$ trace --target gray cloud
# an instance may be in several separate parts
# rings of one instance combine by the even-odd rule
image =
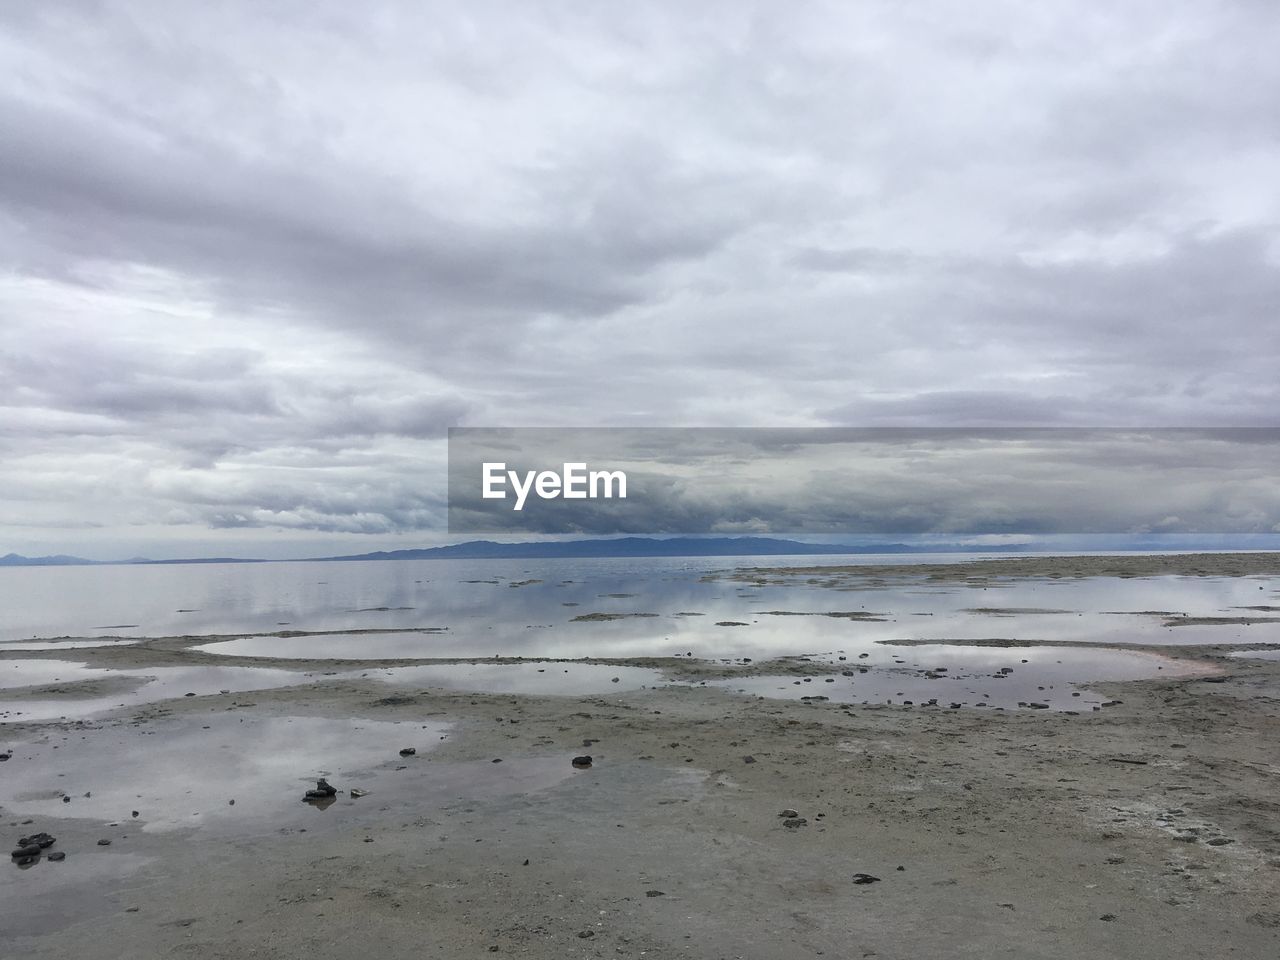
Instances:
[[[443,529],[443,431],[452,424],[739,425],[1258,425],[1275,423],[1276,304],[1280,302],[1280,129],[1273,106],[1280,94],[1280,24],[1265,3],[1192,0],[1081,11],[1075,4],[738,4],[615,6],[444,4],[418,10],[400,5],[108,2],[6,6],[0,13],[0,260],[0,548],[71,549],[95,554],[279,534],[282,542],[390,546]],[[755,505],[745,501],[721,522],[752,527]]]
[[[773,533],[906,535],[1225,533],[1259,535],[1280,532],[1280,490],[1273,481],[1280,469],[1280,429],[889,428],[873,429],[710,429],[463,430],[450,432],[449,528],[456,533],[709,533],[747,530]],[[544,499],[531,492],[518,512],[510,481],[503,499],[482,498],[482,464],[502,462],[501,472],[560,471],[562,463],[584,463],[586,470],[622,470],[627,476],[627,498]]]

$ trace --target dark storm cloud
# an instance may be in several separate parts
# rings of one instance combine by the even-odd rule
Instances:
[[[988,534],[1280,533],[1280,429],[1227,429],[784,429],[741,429],[513,430],[465,429],[450,431],[449,525],[453,533],[721,533],[725,532],[983,535]],[[623,471],[626,476],[626,497],[540,498],[532,488],[518,510],[512,480],[499,484],[500,499],[482,497],[485,463],[500,476],[514,470],[523,484],[529,471],[561,472],[564,463],[584,464],[578,471]]]
[[[540,4],[177,4],[145,2],[10,4],[0,9],[0,329],[0,531],[99,523],[123,540],[215,529],[388,534],[443,525],[443,430],[454,424],[741,425],[1252,425],[1274,423],[1280,264],[1279,22],[1265,3],[1182,0],[1080,9],[1079,4],[947,3],[619,5]],[[723,487],[714,497],[686,489],[678,510],[743,529],[787,521],[786,505]],[[852,515],[896,516],[893,502],[868,494]],[[949,507],[912,523],[966,522]]]

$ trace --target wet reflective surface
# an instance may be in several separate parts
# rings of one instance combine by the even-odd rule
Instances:
[[[1164,626],[1164,617],[1107,611],[1161,611],[1198,616],[1269,616],[1248,607],[1280,606],[1280,583],[1261,577],[1176,577],[1019,580],[972,587],[958,582],[868,583],[855,590],[825,588],[801,581],[759,586],[727,580],[702,582],[706,573],[762,563],[760,558],[714,558],[487,561],[413,561],[125,566],[0,569],[0,641],[66,636],[91,638],[213,634],[259,634],[285,630],[313,631],[448,627],[446,634],[402,637],[442,656],[496,654],[582,656],[606,640],[619,656],[656,654],[693,641],[743,653],[783,645],[794,653],[793,637],[970,636],[1013,635],[1047,639],[1143,638],[1146,642],[1204,642],[1186,632],[1197,628]],[[764,611],[821,612],[867,611],[884,614],[889,623],[860,623],[827,618],[767,617]],[[970,555],[821,558],[822,564],[892,562],[964,560]],[[1266,632],[1264,639],[1280,642],[1280,624],[1256,624],[1251,627],[1211,627],[1226,634]],[[813,557],[769,558],[769,566],[815,563]],[[584,615],[644,615],[611,621],[573,620]],[[749,622],[751,636],[742,628],[716,628],[717,621]]]
[[[505,561],[413,561],[0,569],[0,689],[36,683],[70,683],[110,676],[71,664],[40,667],[3,657],[43,635],[128,636],[243,634],[238,638],[200,644],[197,650],[237,656],[294,659],[568,658],[693,657],[711,660],[831,654],[891,667],[910,667],[884,660],[884,640],[980,639],[1174,645],[1255,642],[1280,644],[1280,580],[1264,577],[1112,577],[983,581],[873,580],[835,587],[805,576],[764,584],[705,576],[761,560],[723,558]],[[173,696],[259,689],[311,682],[328,674],[235,668],[164,668],[119,671],[117,686],[100,696],[64,694],[42,700],[0,695],[0,720],[76,717]],[[381,678],[392,682],[493,692],[574,694],[638,688],[662,682],[656,673],[592,667],[476,665],[402,668]],[[1064,680],[1060,667],[1078,680],[1160,675],[1153,660],[1093,648],[1026,658],[1043,676],[1014,696],[983,688],[991,650],[954,646],[946,656],[970,672],[977,686],[947,694],[957,702],[1016,703]],[[925,692],[890,676],[865,695],[866,700],[917,699]],[[822,564],[896,562],[908,573],[916,557],[821,557]],[[323,635],[269,636],[276,631],[345,631]],[[808,558],[769,558],[769,566],[815,562]],[[73,649],[66,641],[43,641],[51,648]]]
[[[924,646],[882,649],[880,653],[849,663],[839,675],[743,677],[712,681],[707,685],[745,694],[784,699],[824,699],[829,702],[862,704],[889,703],[950,708],[1035,709],[1031,704],[1058,711],[1091,711],[1108,700],[1087,689],[1087,681],[1129,680],[1155,676],[1183,676],[1204,674],[1204,668],[1150,654],[1110,650],[1034,647],[979,649],[937,645]],[[830,657],[812,659],[830,663]]]
[[[55,640],[33,641],[8,641],[0,642],[0,653],[17,650],[34,651],[47,651],[54,652],[62,650],[127,645],[137,642],[132,640],[122,640],[104,639],[102,640]]]
[[[645,668],[568,663],[534,662],[518,664],[455,664],[389,668],[384,670],[363,671],[358,675],[396,685],[452,689],[480,692],[517,694],[576,696],[622,692],[660,685],[665,682],[660,671]]]
[[[322,678],[315,674],[296,671],[243,667],[156,667],[135,671],[101,670],[65,662],[24,660],[20,661],[0,661],[0,676],[9,679],[36,676],[50,679],[25,679],[10,686],[49,683],[59,678],[70,683],[92,680],[112,681],[112,692],[104,695],[78,695],[74,687],[68,690],[70,696],[54,698],[30,698],[0,694],[0,722],[82,718],[122,707],[142,705],[193,694],[199,696],[228,692],[246,692],[314,682]],[[41,664],[27,674],[27,664]],[[117,681],[129,689],[118,689]]]
[[[300,798],[319,776],[328,776],[335,786],[348,787],[357,779],[368,789],[387,769],[404,763],[397,754],[400,747],[411,746],[425,755],[449,729],[441,722],[395,723],[352,718],[218,716],[186,718],[139,726],[119,726],[86,734],[57,734],[15,745],[0,785],[0,804],[16,816],[38,818],[73,816],[126,824],[142,833],[197,826],[242,831],[248,826],[305,825],[325,812],[300,802]]]

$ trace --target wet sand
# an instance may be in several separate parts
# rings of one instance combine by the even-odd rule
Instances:
[[[424,662],[230,658],[194,649],[214,638],[176,637],[130,645],[6,654],[136,672],[173,666],[262,667],[310,673],[292,686],[168,698],[84,720],[0,725],[4,800],[0,813],[9,841],[43,829],[57,836],[66,861],[7,868],[0,886],[0,955],[40,957],[421,957],[880,958],[1271,957],[1280,955],[1280,662],[1248,658],[1249,644],[1142,646],[1192,675],[1091,685],[1113,704],[1097,711],[990,711],[753,698],[695,683],[564,696],[470,692],[379,681],[373,671]],[[776,675],[823,679],[847,664],[797,658],[748,664],[664,658],[589,661],[653,670],[687,680]],[[1181,560],[1181,573],[1272,574],[1275,556]],[[298,799],[322,773],[341,791],[324,810]],[[1022,575],[1051,575],[1033,558]],[[587,770],[570,765],[582,753],[594,757]]]

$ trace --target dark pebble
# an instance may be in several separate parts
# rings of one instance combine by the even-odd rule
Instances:
[[[412,747],[402,748],[399,752],[399,756],[411,756],[416,754],[416,748]]]
[[[857,873],[853,875],[852,881],[854,884],[863,885],[879,882],[881,878],[865,873]]]
[[[646,897],[652,898],[665,896],[665,892],[658,890],[655,889],[646,891]]]
[[[48,860],[55,862],[59,862],[65,859],[66,855],[64,851],[55,851],[48,854]]]
[[[110,845],[112,841],[109,839],[104,838],[97,841],[97,845],[102,846],[106,846]]]
[[[589,755],[580,756],[574,757],[571,762],[573,767],[584,768],[592,766],[593,758]]]

